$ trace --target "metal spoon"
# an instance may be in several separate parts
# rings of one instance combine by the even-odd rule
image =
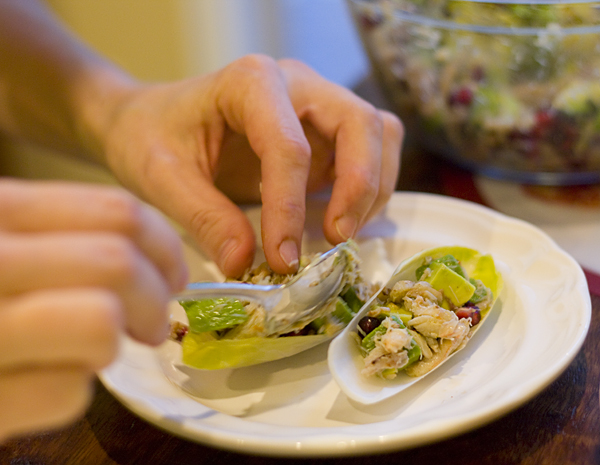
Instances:
[[[347,266],[348,256],[346,251],[348,244],[342,243],[316,258],[299,272],[290,282],[280,285],[259,285],[231,282],[217,283],[211,282],[189,283],[186,290],[173,297],[177,300],[185,301],[219,297],[231,297],[255,302],[263,307],[267,313],[266,327],[269,334],[284,333],[298,322],[310,322],[319,311],[340,293],[344,283],[343,276]]]

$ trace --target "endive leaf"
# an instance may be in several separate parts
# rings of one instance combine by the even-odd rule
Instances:
[[[333,377],[344,393],[354,400],[366,404],[378,402],[390,397],[406,389],[445,363],[448,358],[424,375],[412,377],[402,372],[392,380],[382,379],[378,377],[365,377],[360,373],[365,363],[356,339],[357,325],[361,318],[367,314],[377,297],[373,296],[355,316],[348,326],[335,338],[330,345],[328,353],[328,363]],[[416,270],[421,267],[426,259],[434,260],[450,254],[457,259],[469,278],[480,281],[493,292],[493,301],[487,309],[481,313],[481,321],[470,330],[469,338],[484,324],[486,319],[501,293],[503,282],[501,274],[497,271],[494,261],[490,255],[482,254],[476,250],[460,246],[444,246],[425,250],[403,261],[396,269],[390,279],[383,287],[392,288],[398,281],[407,280],[416,281]],[[464,345],[449,355],[452,356],[460,351]]]
[[[211,370],[242,367],[279,359],[283,355],[290,356],[313,347],[331,338],[327,335],[311,335],[270,338],[264,338],[254,337],[243,339],[217,340],[207,340],[206,335],[189,333],[182,341],[183,357],[183,363],[189,366],[200,369]]]

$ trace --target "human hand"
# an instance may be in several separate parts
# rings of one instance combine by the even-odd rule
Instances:
[[[119,335],[124,329],[135,338],[148,344],[158,344],[165,338],[168,329],[166,305],[170,295],[185,285],[186,273],[178,236],[160,215],[121,190],[105,187],[50,182],[46,183],[2,180],[0,184],[0,395],[0,440],[13,435],[61,425],[79,415],[89,402],[94,372],[110,363],[117,354]]]
[[[123,184],[173,218],[186,228],[224,273],[230,276],[238,276],[252,263],[255,241],[251,225],[232,200],[262,200],[262,241],[267,261],[276,272],[286,273],[294,270],[297,264],[305,218],[306,194],[331,183],[333,187],[323,226],[326,238],[334,244],[352,237],[387,201],[394,190],[398,174],[403,131],[400,121],[392,114],[376,109],[346,89],[329,82],[304,65],[292,60],[275,61],[261,56],[247,56],[215,73],[180,82],[131,88],[115,110],[99,137],[108,165]]]

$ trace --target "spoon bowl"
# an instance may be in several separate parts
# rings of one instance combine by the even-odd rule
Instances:
[[[279,285],[258,285],[245,283],[229,282],[220,283],[208,282],[190,283],[184,291],[173,297],[180,302],[185,301],[221,297],[231,297],[254,302],[263,307],[267,314],[266,326],[269,334],[282,333],[301,322],[308,322],[314,319],[319,310],[336,298],[344,284],[343,276],[347,266],[348,260],[347,249],[349,244],[345,242],[318,256],[302,269],[287,283]]]

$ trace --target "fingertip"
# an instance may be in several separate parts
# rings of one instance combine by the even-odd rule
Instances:
[[[282,242],[271,245],[267,242],[263,240],[266,260],[269,266],[275,273],[284,275],[287,274],[292,274],[298,271],[300,260],[300,248],[297,242],[291,238],[285,238]]]
[[[186,264],[184,262],[179,269],[178,275],[177,273],[176,277],[172,281],[171,285],[174,292],[179,292],[185,288],[190,278],[189,270]]]
[[[255,245],[249,241],[244,241],[236,237],[225,239],[221,247],[217,260],[217,264],[225,276],[235,278],[240,277],[252,264],[255,251]]]
[[[160,325],[151,332],[147,331],[142,332],[133,328],[129,328],[128,332],[131,337],[142,343],[152,347],[157,347],[161,345],[167,339],[169,332],[169,323],[168,318],[163,322],[164,324]]]
[[[342,242],[354,237],[358,229],[359,221],[358,216],[349,213],[342,216],[335,220],[335,229],[340,238]]]

